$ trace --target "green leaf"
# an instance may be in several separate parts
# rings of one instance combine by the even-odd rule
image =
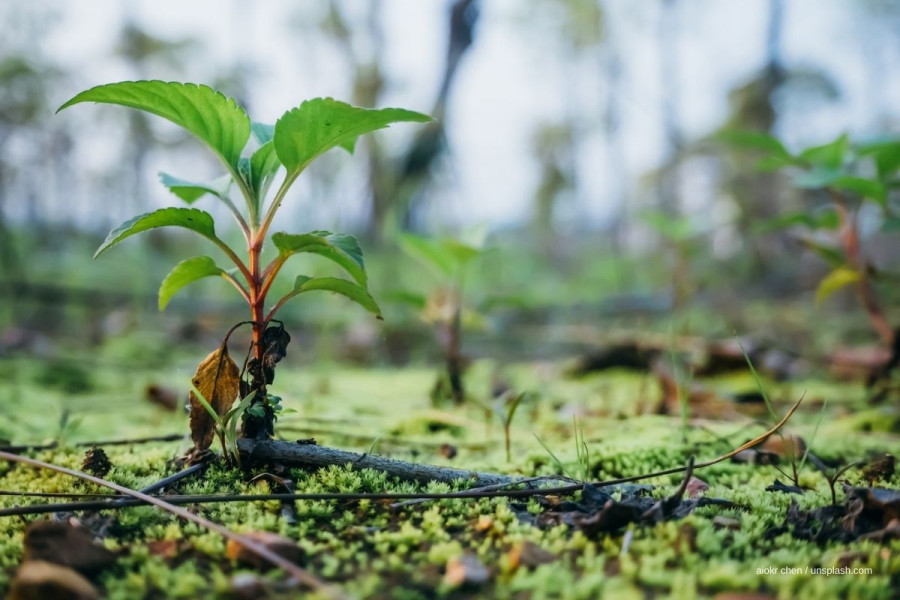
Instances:
[[[391,291],[381,293],[382,300],[386,300],[392,302],[409,306],[418,310],[422,310],[426,305],[427,299],[424,295],[413,292],[402,290],[393,290]]]
[[[808,211],[797,211],[785,213],[764,221],[754,229],[759,233],[768,233],[785,229],[796,226],[803,226],[813,229],[826,229],[831,230],[836,229],[839,223],[839,218],[836,211],[833,207],[827,207],[820,210]]]
[[[163,310],[174,295],[185,286],[197,280],[210,276],[220,276],[224,274],[224,270],[218,267],[213,259],[207,256],[199,256],[184,260],[176,265],[163,280],[159,290],[159,310]]]
[[[333,261],[341,266],[363,287],[367,287],[367,278],[362,251],[356,238],[349,235],[324,231],[315,231],[305,234],[289,234],[282,232],[272,234],[272,241],[282,257],[286,258],[293,254],[302,253],[311,253],[320,255]]]
[[[264,197],[273,176],[281,165],[280,161],[275,151],[274,143],[270,140],[257,149],[250,159],[249,179],[248,184],[253,191],[256,198],[260,199]]]
[[[839,169],[842,165],[849,145],[847,135],[845,134],[831,142],[823,145],[815,146],[806,149],[800,153],[799,157],[803,160],[814,166],[823,168],[827,170],[834,170]]]
[[[791,155],[779,139],[773,136],[765,133],[753,131],[741,130],[727,130],[719,133],[717,137],[721,141],[738,147],[759,150],[780,158],[789,159]]]
[[[231,175],[225,175],[208,183],[200,183],[188,181],[175,177],[164,172],[160,172],[160,181],[165,186],[174,194],[187,203],[191,204],[206,194],[211,194],[220,198],[227,197],[229,189],[233,180]]]
[[[148,112],[164,118],[189,131],[206,144],[236,172],[241,153],[249,138],[250,132],[250,121],[243,108],[231,99],[207,86],[174,82],[152,81],[127,81],[98,86],[80,93],[62,105],[57,112],[81,102],[92,102],[120,105]]]
[[[846,264],[846,258],[841,250],[817,242],[806,238],[801,238],[799,241],[810,250],[814,252],[828,265],[833,268],[839,268]]]
[[[859,281],[861,274],[857,271],[848,267],[838,267],[825,277],[820,283],[816,291],[815,300],[816,304],[818,305],[839,289],[845,286]]]
[[[275,124],[274,143],[278,157],[287,170],[289,180],[294,179],[314,158],[337,145],[352,152],[357,136],[377,130],[396,122],[429,122],[432,118],[419,113],[402,109],[392,108],[377,110],[360,108],[329,98],[318,98],[303,102],[300,106],[285,113]]]
[[[301,293],[318,290],[340,294],[352,300],[375,315],[378,319],[382,319],[381,309],[375,300],[366,289],[354,283],[344,279],[327,277],[309,277],[301,275],[296,278],[293,289],[289,296],[293,297]]]
[[[128,237],[147,230],[160,227],[174,226],[187,228],[217,243],[221,243],[215,234],[213,217],[208,213],[197,209],[181,208],[165,208],[159,210],[134,217],[111,231],[95,253],[94,258]]]
[[[836,179],[831,183],[831,187],[841,190],[850,192],[862,198],[870,198],[876,200],[879,204],[884,205],[887,200],[887,190],[885,184],[879,181],[852,176],[843,176]]]
[[[900,167],[900,140],[894,139],[886,139],[859,146],[858,151],[861,156],[871,155],[875,162],[879,178],[883,180],[895,173]]]
[[[452,276],[457,267],[454,257],[447,248],[435,240],[408,233],[403,233],[398,236],[399,245],[403,251],[426,266],[448,276]]]
[[[793,178],[792,182],[795,187],[806,189],[820,189],[828,187],[841,178],[850,176],[845,171],[830,169],[815,168],[799,173]]]

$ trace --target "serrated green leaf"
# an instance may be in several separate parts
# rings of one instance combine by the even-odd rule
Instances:
[[[826,276],[820,283],[816,291],[815,300],[817,306],[842,287],[859,281],[860,277],[859,272],[848,267],[838,267]]]
[[[189,229],[217,243],[221,243],[215,235],[214,222],[212,217],[209,213],[197,209],[181,208],[164,208],[132,218],[110,232],[105,240],[95,253],[94,258],[128,237],[147,230],[160,227],[175,226]]]
[[[174,295],[185,286],[200,279],[211,276],[220,276],[224,274],[224,270],[218,267],[213,259],[207,256],[199,256],[184,260],[176,265],[164,279],[159,289],[159,310],[163,310]]]
[[[367,278],[362,251],[355,237],[349,235],[324,231],[314,231],[306,234],[291,234],[280,232],[272,235],[272,241],[282,257],[286,258],[296,253],[310,253],[317,254],[329,259],[343,267],[364,289],[367,285]]]
[[[233,181],[231,175],[225,175],[210,182],[206,183],[201,183],[193,182],[178,178],[164,172],[159,172],[160,182],[174,194],[185,202],[191,204],[206,194],[211,194],[220,198],[227,197],[229,189]]]
[[[236,172],[241,153],[250,136],[250,121],[244,110],[233,100],[207,86],[174,82],[152,81],[126,81],[94,87],[78,94],[61,106],[57,112],[81,102],[92,102],[120,105],[152,113],[166,119],[187,130],[209,146],[228,165]]]
[[[344,279],[327,277],[310,277],[301,275],[296,278],[293,289],[288,297],[292,297],[310,291],[328,291],[345,296],[375,315],[378,319],[382,319],[381,309],[375,300],[366,289],[350,281]]]
[[[802,151],[798,156],[803,160],[816,167],[820,167],[826,170],[835,170],[841,168],[849,146],[847,134],[844,134],[835,140],[826,144],[810,147]]]
[[[303,102],[300,106],[285,113],[275,124],[274,141],[276,153],[288,172],[288,179],[293,180],[314,158],[337,145],[352,152],[356,137],[377,130],[397,122],[429,122],[431,118],[420,113],[403,109],[391,108],[377,110],[360,108],[329,98],[318,98]]]
[[[766,152],[778,157],[788,159],[791,155],[781,141],[771,135],[761,132],[741,130],[727,130],[719,133],[717,137],[720,141],[739,147],[758,150]]]

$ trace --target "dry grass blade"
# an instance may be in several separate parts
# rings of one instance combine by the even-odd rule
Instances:
[[[197,524],[234,541],[287,573],[297,581],[315,590],[326,593],[333,598],[345,598],[340,591],[319,579],[304,569],[276,554],[264,546],[246,536],[234,532],[221,525],[208,520],[180,507],[168,503],[156,497],[139,492],[79,471],[6,452],[0,450],[0,459],[54,471],[91,482],[158,507],[179,517]]]

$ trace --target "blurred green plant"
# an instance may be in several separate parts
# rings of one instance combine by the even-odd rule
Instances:
[[[479,228],[468,232],[465,240],[449,237],[429,238],[409,233],[398,234],[398,243],[405,253],[428,268],[436,278],[430,292],[425,295],[406,292],[396,298],[417,308],[425,321],[435,326],[444,352],[446,368],[439,376],[432,391],[432,400],[439,404],[448,399],[457,404],[462,403],[466,397],[463,376],[466,361],[461,350],[464,321],[473,324],[484,323],[481,314],[464,306],[464,292],[467,268],[488,251],[484,247],[486,235],[484,230]]]
[[[814,235],[801,238],[802,243],[821,257],[832,269],[819,283],[815,296],[818,305],[842,287],[853,284],[873,328],[886,345],[893,345],[895,333],[884,313],[873,286],[873,279],[880,274],[868,260],[862,246],[863,237],[859,219],[861,208],[870,207],[881,217],[881,231],[890,232],[900,230],[900,214],[890,201],[890,192],[900,184],[900,138],[889,138],[858,144],[851,143],[846,134],[828,143],[809,147],[795,153],[790,152],[780,140],[768,134],[744,131],[726,131],[719,136],[726,143],[760,152],[764,155],[758,165],[761,170],[788,170],[792,172],[792,185],[797,188],[821,192],[826,199],[801,210],[784,213],[760,225],[760,230],[764,232],[802,226]]]
[[[695,289],[694,277],[691,268],[692,264],[703,248],[701,241],[704,233],[692,217],[672,215],[660,210],[649,210],[642,212],[639,216],[644,223],[655,231],[669,248],[674,263],[671,270],[672,276],[672,300],[674,309],[678,310],[685,307],[693,294]]]
[[[241,372],[240,397],[253,396],[243,413],[243,436],[261,438],[273,435],[275,411],[265,387],[273,382],[275,365],[284,355],[290,338],[282,324],[269,326],[277,312],[289,300],[308,291],[322,290],[344,295],[380,318],[381,310],[367,288],[367,276],[361,248],[353,236],[317,230],[301,234],[279,232],[268,236],[274,217],[292,185],[311,162],[330,149],[338,146],[352,153],[358,137],[397,122],[430,122],[430,117],[416,112],[393,108],[374,110],[359,108],[328,98],[311,99],[284,113],[275,125],[252,122],[236,101],[207,86],[163,81],[129,81],[98,86],[78,94],[61,106],[59,110],[84,102],[120,105],[154,114],[170,121],[197,137],[219,158],[226,174],[209,182],[196,182],[161,173],[161,182],[188,206],[206,196],[214,196],[230,210],[244,236],[246,261],[217,235],[212,215],[196,208],[165,208],[137,216],[112,230],[95,254],[95,258],[128,237],[153,228],[173,226],[185,228],[203,236],[219,248],[235,267],[223,270],[210,256],[198,256],[181,261],[165,278],[158,293],[161,311],[178,291],[190,283],[206,277],[221,277],[235,287],[251,311],[252,357]],[[297,276],[292,289],[266,312],[267,295],[276,277],[289,257],[303,253],[315,254],[331,260],[348,272],[352,279]],[[238,370],[226,350],[227,336],[219,352],[217,368],[205,369],[217,379],[211,382],[193,381],[196,387],[233,390],[233,385],[219,386],[220,373]],[[220,416],[229,411],[237,395],[227,398],[206,398]],[[261,253],[268,238],[279,253],[266,267],[261,264]],[[266,207],[267,194],[282,167],[286,174]],[[246,209],[240,211],[229,193],[235,186]],[[252,135],[255,140],[253,147],[247,145]],[[245,372],[251,376],[249,383],[244,380]]]

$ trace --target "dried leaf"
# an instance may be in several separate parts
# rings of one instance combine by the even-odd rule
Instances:
[[[444,578],[444,583],[449,586],[454,587],[465,585],[477,586],[486,583],[490,578],[490,571],[475,554],[466,553],[459,557],[452,558],[448,561]]]
[[[219,416],[225,415],[238,395],[240,384],[240,371],[228,352],[224,344],[211,353],[199,364],[192,380],[193,384]],[[212,442],[216,424],[211,416],[192,391],[190,397],[190,421],[191,435],[195,445],[195,451],[202,451],[208,449]]]
[[[521,566],[532,568],[551,563],[557,560],[557,556],[531,541],[524,541],[515,546],[509,551],[507,555],[510,565],[513,570],[517,569]]]
[[[24,538],[24,561],[43,561],[69,567],[87,575],[92,575],[110,566],[116,559],[115,554],[102,545],[94,541],[93,535],[84,527],[65,521],[54,521],[41,520],[33,522],[27,527]]]
[[[303,564],[305,556],[304,551],[292,540],[274,533],[265,531],[252,531],[244,535],[278,555],[297,564]],[[233,540],[228,540],[225,553],[227,558],[236,562],[262,570],[271,566],[267,561],[263,560],[255,553],[250,551],[244,546]]]
[[[70,568],[42,561],[26,561],[20,567],[9,593],[9,600],[38,600],[52,598],[56,600],[96,600],[99,596],[98,592],[90,582],[81,575]]]
[[[696,477],[692,476],[688,482],[686,491],[690,498],[696,498],[705,493],[709,489],[709,485],[704,481]]]

